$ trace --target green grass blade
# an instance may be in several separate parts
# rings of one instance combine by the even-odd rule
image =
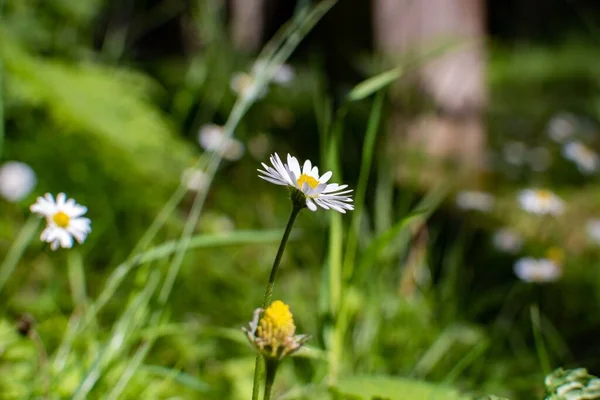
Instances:
[[[77,250],[73,249],[68,253],[67,260],[67,264],[69,279],[74,305],[76,309],[87,307],[87,299],[85,277],[82,255]]]
[[[9,250],[7,255],[0,267],[0,293],[4,286],[14,271],[17,264],[37,231],[40,222],[40,218],[31,216],[22,228]]]
[[[93,388],[102,375],[108,364],[125,351],[125,347],[133,333],[141,328],[146,321],[148,316],[148,305],[153,294],[156,290],[159,282],[159,274],[156,270],[150,277],[143,290],[132,300],[119,319],[115,324],[111,335],[94,361],[91,366],[86,372],[81,382],[71,400],[81,400],[86,399]]]
[[[374,239],[372,243],[368,246],[363,255],[359,264],[358,273],[362,275],[364,271],[374,264],[375,264],[378,258],[391,242],[401,233],[408,228],[422,223],[432,214],[443,199],[447,190],[443,188],[439,188],[428,193],[419,204],[414,211],[396,223],[386,231]]]
[[[368,123],[364,143],[359,176],[354,198],[354,204],[355,208],[352,214],[351,222],[344,260],[344,278],[347,280],[351,278],[353,272],[359,233],[360,235],[360,225],[363,215],[365,196],[372,163],[377,134],[379,130],[384,96],[384,92],[379,92],[374,101]]]
[[[349,101],[356,101],[361,100],[371,95],[380,91],[400,78],[404,72],[403,67],[397,67],[367,79],[364,81],[358,84],[349,92],[348,97]]]
[[[143,371],[168,379],[172,380],[186,387],[194,390],[198,392],[205,392],[209,390],[210,386],[206,382],[202,381],[195,377],[180,371],[175,370],[155,365],[146,365],[141,368]]]

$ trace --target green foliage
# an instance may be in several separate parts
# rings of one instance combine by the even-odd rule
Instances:
[[[465,400],[469,398],[461,395],[454,389],[435,384],[429,384],[424,382],[402,378],[383,376],[355,376],[350,378],[339,380],[332,390],[335,395],[334,399],[345,400],[391,400],[416,399]]]

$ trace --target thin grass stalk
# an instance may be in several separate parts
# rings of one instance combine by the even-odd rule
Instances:
[[[4,286],[14,271],[19,261],[22,257],[27,247],[33,238],[37,231],[40,223],[40,219],[32,215],[23,226],[9,250],[4,260],[0,266],[0,293]]]
[[[542,331],[541,320],[540,315],[539,308],[537,304],[530,305],[530,316],[532,327],[535,347],[538,357],[540,364],[541,369],[544,375],[548,375],[552,371],[549,357],[544,341]]]
[[[384,91],[379,91],[376,96],[369,116],[361,160],[361,165],[357,184],[354,197],[354,204],[355,208],[352,214],[350,228],[344,256],[344,277],[346,281],[350,280],[353,273],[359,234],[360,234],[360,224],[362,220],[366,190],[370,173],[377,134],[380,126],[384,95]]]
[[[127,365],[124,371],[113,389],[106,398],[108,400],[118,400],[127,386],[131,379],[142,363],[154,343],[154,337],[144,342],[138,349]]]
[[[75,309],[84,310],[87,306],[87,299],[85,279],[85,273],[83,267],[83,260],[81,254],[76,250],[72,250],[68,253],[67,260],[67,266],[70,286]]]
[[[72,398],[72,400],[85,400],[101,376],[104,368],[119,355],[123,352],[123,346],[131,336],[147,319],[147,311],[148,305],[152,296],[156,290],[159,282],[159,272],[155,271],[149,278],[147,283],[141,292],[133,299],[114,326],[111,336],[86,372],[82,380]]]
[[[327,312],[333,321],[332,325],[327,328],[325,332],[326,336],[328,365],[327,377],[329,384],[335,382],[339,369],[339,364],[341,357],[342,344],[340,341],[343,337],[343,333],[340,334],[339,319],[341,313],[343,289],[343,232],[341,215],[337,213],[330,213],[329,245],[327,269],[328,279],[327,289],[328,307]],[[339,174],[340,170],[339,159],[339,153],[341,137],[343,129],[343,123],[347,110],[344,106],[339,111],[332,129],[330,136],[327,150],[326,163],[329,169]]]

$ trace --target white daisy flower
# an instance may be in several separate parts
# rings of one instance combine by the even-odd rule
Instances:
[[[347,210],[353,210],[352,199],[349,194],[353,190],[345,190],[349,185],[340,185],[335,183],[327,184],[332,175],[331,170],[319,176],[319,171],[317,166],[312,166],[310,160],[306,160],[301,170],[298,160],[294,157],[288,154],[287,159],[287,163],[283,163],[276,152],[269,158],[273,167],[269,167],[265,163],[261,163],[265,170],[258,169],[260,178],[272,183],[297,189],[304,197],[307,207],[312,211],[317,211],[317,205],[327,210],[331,208],[336,211],[343,213]]]
[[[245,151],[245,148],[242,142],[234,138],[226,138],[224,132],[223,127],[215,124],[209,124],[201,127],[198,134],[198,142],[203,149],[214,152],[219,152],[223,158],[229,161],[237,161],[242,157]]]
[[[559,265],[550,259],[545,258],[537,259],[529,257],[518,259],[514,266],[514,271],[518,278],[525,282],[544,283],[556,281],[558,279],[562,276],[562,271]]]
[[[528,212],[541,215],[544,214],[559,215],[564,212],[564,202],[557,196],[549,190],[541,189],[528,189],[521,191],[518,197],[519,202],[522,209]]]
[[[494,196],[489,193],[485,192],[475,191],[460,191],[456,196],[456,205],[460,208],[464,210],[474,210],[484,212],[488,212],[492,210],[495,201]]]
[[[563,154],[565,158],[575,163],[580,171],[583,173],[592,173],[597,171],[600,164],[600,159],[596,153],[582,143],[577,141],[575,142],[570,142],[563,147]]]
[[[36,174],[30,166],[22,162],[14,161],[10,161],[3,164],[0,168],[0,195],[10,202],[16,202],[22,200],[30,194],[37,182]]]
[[[599,244],[600,244],[600,219],[591,219],[586,222],[586,231],[588,236],[594,243]]]
[[[64,193],[59,193],[55,199],[50,193],[46,193],[44,197],[38,197],[36,202],[29,208],[32,212],[40,215],[46,218],[47,225],[40,237],[42,241],[50,243],[52,250],[57,250],[59,246],[65,248],[72,248],[74,237],[80,244],[84,242],[87,235],[91,232],[90,219],[82,217],[87,211],[86,207],[76,203],[74,199],[68,199]]]
[[[574,135],[576,128],[576,120],[574,116],[570,114],[566,113],[561,113],[551,118],[548,124],[547,129],[548,136],[554,141],[558,143],[562,143],[570,137]]]
[[[207,174],[203,170],[199,169],[192,168],[188,168],[183,171],[181,178],[181,181],[187,188],[190,191],[203,192],[208,186],[208,182],[209,180]]]
[[[516,232],[507,228],[503,228],[496,231],[492,237],[492,241],[495,247],[499,250],[508,253],[514,254],[518,252],[521,248],[523,243],[523,238]]]
[[[258,99],[263,98],[266,94],[266,88],[258,89],[256,85],[256,81],[255,77],[251,74],[241,72],[233,73],[230,83],[231,90],[240,96],[249,97],[253,97]]]

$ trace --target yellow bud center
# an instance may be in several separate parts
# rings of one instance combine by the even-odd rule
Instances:
[[[537,190],[536,195],[542,200],[547,201],[551,199],[553,195],[549,190]]]
[[[306,174],[302,174],[298,179],[297,182],[300,188],[302,187],[304,183],[307,183],[313,189],[317,187],[319,183],[315,178]]]
[[[52,218],[54,223],[60,227],[62,228],[66,228],[69,224],[70,220],[70,217],[65,213],[61,211],[60,211],[55,214],[54,214]]]
[[[265,310],[257,329],[257,336],[268,342],[273,349],[275,349],[283,345],[285,345],[294,334],[296,329],[291,311],[289,310],[289,306],[278,300],[276,300]]]

